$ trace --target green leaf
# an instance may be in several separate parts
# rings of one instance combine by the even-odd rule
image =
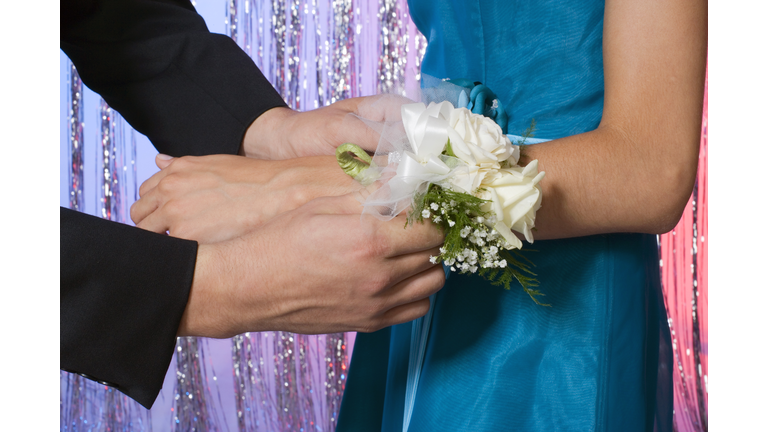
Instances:
[[[444,154],[452,157],[456,157],[452,149],[451,143],[449,138],[448,140],[445,149],[443,153]]]

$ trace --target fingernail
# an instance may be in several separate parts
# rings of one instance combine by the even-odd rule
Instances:
[[[160,153],[156,156],[160,159],[163,160],[169,160],[173,159],[173,157],[165,154]]]

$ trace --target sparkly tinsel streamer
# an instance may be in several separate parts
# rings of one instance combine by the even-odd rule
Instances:
[[[238,12],[239,0],[227,0],[227,18],[225,22],[228,26],[228,32],[230,37],[236,42],[239,29],[238,22]]]
[[[272,35],[274,38],[274,52],[275,56],[273,64],[275,65],[274,70],[274,76],[272,84],[283,97],[288,100],[285,89],[285,73],[286,65],[284,60],[286,55],[286,25],[285,0],[272,0],[272,15],[271,19],[272,27]]]
[[[379,54],[377,76],[377,93],[386,93],[403,95],[415,99],[419,94],[420,70],[420,62],[426,48],[426,39],[420,34],[411,20],[408,11],[407,0],[379,0],[378,10],[377,14],[380,28],[379,41]]]
[[[380,47],[379,51],[380,55],[378,71],[379,78],[378,93],[389,93],[404,94],[403,82],[405,75],[405,69],[404,65],[407,60],[408,33],[403,24],[403,14],[408,12],[402,10],[399,0],[380,0],[378,17],[381,24]]]
[[[86,412],[87,405],[86,390],[86,379],[76,374],[70,374],[65,372],[61,372],[63,380],[61,389],[62,393],[62,397],[60,419],[60,430],[65,431],[79,431],[88,430],[88,416]]]
[[[84,175],[83,152],[84,147],[83,132],[83,118],[84,114],[83,99],[83,89],[82,82],[78,73],[74,65],[69,61],[70,70],[69,87],[69,99],[70,111],[69,116],[70,134],[69,139],[70,143],[69,176],[69,207],[74,210],[79,211],[84,211],[83,190]]]
[[[126,217],[124,203],[126,191],[125,186],[125,170],[124,160],[125,154],[122,123],[120,116],[102,99],[100,103],[100,131],[101,143],[100,162],[97,166],[101,175],[97,175],[101,186],[98,207],[101,218],[119,222],[126,222]]]
[[[152,431],[151,420],[151,414],[137,403],[120,392],[111,388],[75,374],[62,372],[62,392],[60,430],[76,432],[91,431]]]
[[[333,68],[330,85],[331,93],[331,103],[351,97],[352,91],[351,85],[352,77],[351,75],[355,60],[353,56],[353,51],[354,33],[353,24],[354,18],[352,0],[335,0],[332,2],[333,14],[333,48],[331,62]]]
[[[276,403],[273,396],[274,388],[268,387],[268,381],[265,358],[272,358],[269,354],[264,352],[262,342],[266,340],[269,334],[254,334],[246,333],[233,338],[233,349],[232,354],[238,429],[242,431],[249,430],[278,430],[276,419],[272,412],[276,413]]]
[[[326,363],[327,361],[325,387],[328,404],[327,415],[331,423],[331,428],[335,429],[336,422],[345,386],[346,378],[345,374],[347,366],[345,339],[343,333],[327,334],[326,345]]]
[[[243,42],[241,46],[248,56],[252,58],[254,57],[253,48],[253,20],[252,18],[255,0],[243,0],[242,5],[243,3],[244,18],[241,25],[243,36]],[[236,37],[236,33],[235,35],[231,35],[231,37]],[[236,38],[234,42],[237,42]]]
[[[174,390],[173,417],[172,421],[173,431],[215,431],[225,429],[221,419],[214,404],[210,403],[212,397],[205,365],[205,350],[199,339],[195,337],[178,337],[176,351],[176,381]]]
[[[708,227],[707,222],[707,198],[708,92],[705,87],[704,108],[697,180],[690,200],[680,221],[672,232],[660,236],[660,247],[662,263],[662,279],[673,346],[675,371],[673,375],[674,395],[674,419],[676,432],[700,432],[708,430],[708,355],[707,252],[706,239]]]

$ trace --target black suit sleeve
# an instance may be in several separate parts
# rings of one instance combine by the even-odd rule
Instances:
[[[284,102],[253,62],[229,37],[209,32],[203,20],[187,0],[81,0],[62,3],[61,47],[77,68],[84,83],[99,94],[137,130],[146,135],[158,150],[173,156],[237,153],[247,127],[261,114],[271,108],[285,106]]]
[[[285,104],[251,60],[230,38],[209,33],[203,20],[187,0],[61,0],[61,47],[77,68],[84,83],[98,93],[136,129],[146,135],[159,151],[173,156],[236,153],[248,126],[265,111]],[[175,337],[188,297],[195,266],[197,243],[156,234],[71,211],[60,209],[61,271],[60,368],[111,384],[149,409],[159,393],[175,345]]]
[[[197,249],[197,242],[170,237],[61,208],[60,213],[61,264],[60,269],[60,367],[115,387],[148,408],[152,405],[162,386],[163,380],[173,354],[178,326],[185,308],[193,276]]]

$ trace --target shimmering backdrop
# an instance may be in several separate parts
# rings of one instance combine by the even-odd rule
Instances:
[[[333,431],[354,342],[354,333],[311,336],[280,332],[242,334],[230,340],[180,338],[162,390],[152,409],[148,411],[121,393],[76,375],[61,372],[60,429],[70,431],[101,430],[163,430]],[[195,6],[212,31],[231,36],[253,59],[291,107],[300,110],[312,109],[344,98],[382,93],[397,93],[415,97],[419,86],[419,66],[427,42],[410,20],[405,0],[292,0],[282,1],[242,0],[196,0]],[[128,210],[137,197],[137,187],[157,170],[154,163],[155,150],[144,136],[133,130],[95,94],[83,86],[67,58],[61,53],[61,165],[60,176],[61,205],[130,225]],[[663,280],[675,353],[675,420],[678,431],[706,430],[707,401],[706,154],[706,102],[697,188],[678,227],[660,238]]]

